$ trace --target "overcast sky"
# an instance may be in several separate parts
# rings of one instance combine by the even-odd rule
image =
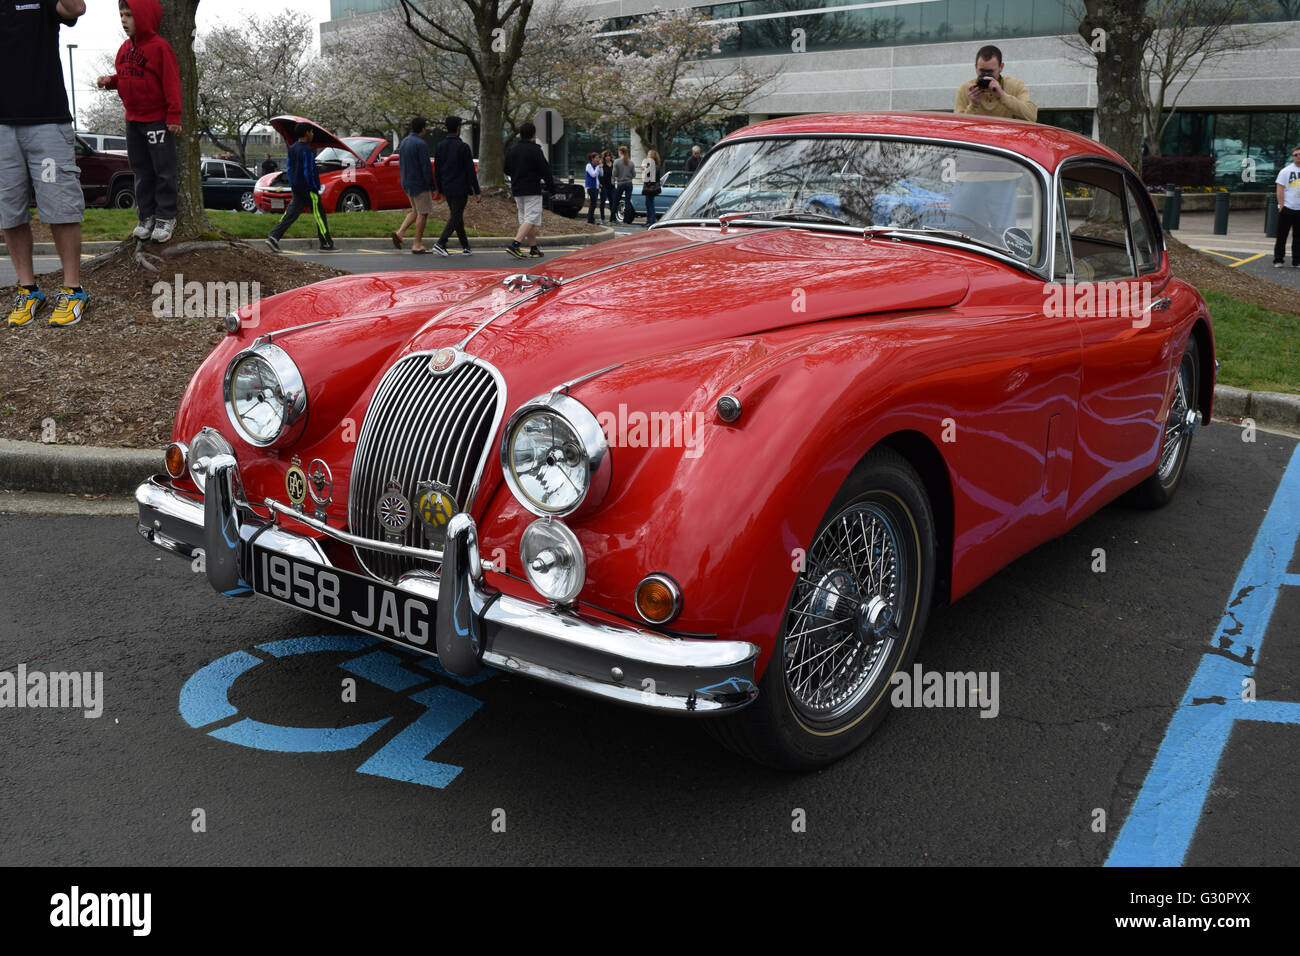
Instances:
[[[73,28],[62,27],[60,38],[60,47],[65,83],[71,93],[72,85],[69,81],[67,44],[74,43],[78,46],[72,53],[76,77],[76,97],[78,110],[88,104],[100,71],[95,68],[103,53],[115,53],[125,39],[117,13],[117,0],[87,0],[87,12]],[[284,9],[300,10],[310,15],[316,24],[329,19],[329,0],[263,0],[259,2],[244,0],[201,0],[198,8],[197,25],[200,33],[217,24],[235,24],[245,21],[250,16],[268,17]],[[314,39],[319,46],[319,33],[317,29]]]

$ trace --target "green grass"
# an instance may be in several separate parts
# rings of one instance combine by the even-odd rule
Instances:
[[[386,237],[400,225],[405,214],[404,209],[328,215],[327,219],[331,234],[335,237]],[[136,210],[88,208],[81,228],[83,241],[121,240],[126,237],[138,222]],[[213,227],[242,238],[263,239],[281,217],[279,213],[256,214],[226,210],[208,210],[207,215]],[[310,216],[304,212],[285,234],[290,238],[316,238],[316,232]],[[437,237],[445,222],[431,217],[425,229],[425,235]],[[467,229],[470,236],[485,235],[481,230]],[[408,228],[408,237],[413,234]]]
[[[1300,393],[1300,318],[1277,313],[1212,290],[1204,293],[1214,325],[1216,352],[1222,366],[1217,380],[1222,384],[1253,390],[1292,393]]]

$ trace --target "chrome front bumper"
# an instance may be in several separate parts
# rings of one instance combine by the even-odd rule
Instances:
[[[483,569],[495,570],[478,556],[476,526],[467,514],[458,514],[450,521],[443,556],[443,580],[427,574],[406,574],[397,581],[394,590],[437,607],[431,622],[440,661],[451,672],[469,675],[485,664],[623,703],[671,712],[715,714],[743,708],[757,696],[754,674],[758,648],[749,642],[669,637],[628,625],[597,622],[566,610],[500,593],[484,583]],[[315,538],[291,532],[274,520],[253,519],[252,512],[238,502],[238,475],[233,458],[212,462],[204,497],[181,494],[159,475],[138,486],[139,534],[157,546],[188,559],[203,551],[206,573],[214,588],[225,594],[250,594],[252,545],[325,569],[334,569]],[[455,582],[447,601],[440,600],[446,582]],[[344,541],[351,536],[332,528],[325,532]],[[403,641],[392,641],[410,649],[433,653]],[[313,614],[310,608],[286,601],[288,605]],[[293,517],[283,505],[273,510]],[[365,631],[391,641],[385,633]]]

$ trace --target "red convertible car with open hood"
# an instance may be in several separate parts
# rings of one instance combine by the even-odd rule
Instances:
[[[310,120],[287,115],[271,118],[270,125],[280,133],[289,147],[294,143],[293,129],[298,122],[306,123],[313,131],[312,147],[316,152],[317,169],[321,184],[321,202],[327,213],[408,208],[411,202],[401,188],[399,158],[388,140],[376,137],[339,137]],[[292,196],[286,172],[278,171],[261,177],[254,188],[254,204],[264,212],[284,212]]]
[[[1124,494],[1146,507],[1166,504],[1180,484],[1197,424],[1209,420],[1216,368],[1211,320],[1198,292],[1172,276],[1158,221],[1143,185],[1117,155],[1090,139],[1033,123],[927,114],[856,114],[786,118],[753,125],[723,139],[654,229],[534,265],[534,271],[407,272],[341,277],[275,296],[227,318],[228,335],[198,370],[182,400],[163,473],[138,488],[141,535],[186,557],[202,549],[209,582],[223,594],[253,593],[431,655],[458,676],[487,666],[631,705],[696,716],[730,747],[769,764],[811,769],[851,752],[889,711],[891,676],[912,666],[932,605],[956,600],[1003,566]],[[924,205],[878,201],[925,182]]]

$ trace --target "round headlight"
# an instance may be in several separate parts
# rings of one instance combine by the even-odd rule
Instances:
[[[228,416],[244,438],[254,445],[261,447],[287,443],[297,437],[305,423],[306,407],[306,390],[297,368],[287,354],[276,345],[267,343],[257,345],[235,357],[227,368],[223,387]]]
[[[205,427],[191,439],[189,444],[188,465],[191,478],[201,491],[205,491],[206,481],[206,473],[195,467],[201,460],[221,455],[234,455],[233,448],[221,434],[211,427]]]
[[[594,415],[578,401],[566,395],[550,393],[525,404],[509,419],[502,438],[501,463],[505,478],[512,492],[525,508],[540,516],[566,516],[576,512],[585,504],[588,510],[600,503],[609,487],[611,465],[608,445],[604,433]]]
[[[578,596],[585,582],[585,561],[579,543],[571,530],[561,522],[546,518],[533,521],[525,530],[521,542],[521,558],[529,581],[544,598],[557,604],[569,604]]]

